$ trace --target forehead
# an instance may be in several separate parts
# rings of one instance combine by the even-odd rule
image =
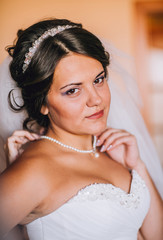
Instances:
[[[99,72],[103,70],[103,66],[102,65],[99,61],[95,59],[84,55],[73,53],[72,53],[60,60],[60,61],[56,67],[54,74],[54,83],[61,85],[64,84],[76,82],[82,82],[87,80],[85,79],[94,78],[99,74]]]

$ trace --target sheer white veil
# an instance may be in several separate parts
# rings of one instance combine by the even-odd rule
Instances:
[[[111,63],[108,69],[109,73],[109,77],[108,82],[110,88],[111,94],[111,104],[110,111],[108,119],[108,126],[126,130],[130,132],[136,136],[138,143],[140,154],[142,159],[145,163],[152,178],[156,185],[163,198],[163,177],[162,168],[158,157],[150,136],[147,130],[142,117],[140,113],[141,99],[139,93],[136,83],[129,71],[132,67],[132,59],[123,53],[122,53],[110,44],[103,40],[102,41],[106,49],[111,55]],[[10,90],[14,88],[18,97],[19,97],[19,89],[15,89],[15,84],[10,75],[9,68],[9,64],[12,58],[7,57],[1,65],[0,68],[0,170],[2,171],[5,167],[5,157],[3,149],[3,145],[9,135],[10,136],[13,132],[13,131],[18,129],[22,129],[22,124],[23,120],[26,116],[26,112],[17,113],[13,112],[9,107],[7,98]],[[125,69],[127,63],[127,70]]]
[[[120,129],[124,129],[130,132],[135,135],[137,140],[140,154],[141,158],[144,162],[152,178],[163,199],[163,174],[162,167],[155,148],[153,143],[140,112],[142,104],[141,98],[135,79],[133,78],[134,70],[134,62],[132,58],[120,51],[115,48],[115,47],[104,40],[102,40],[106,50],[111,54],[111,63],[109,67],[109,76],[108,83],[110,88],[111,94],[111,103],[110,110],[108,118],[108,126]]]

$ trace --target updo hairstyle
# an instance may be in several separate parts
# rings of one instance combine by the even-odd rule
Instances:
[[[39,22],[31,26],[24,31],[20,30],[18,32],[18,38],[15,45],[7,48],[10,55],[13,58],[10,65],[10,70],[12,78],[14,79],[18,87],[21,91],[23,101],[23,105],[19,105],[14,98],[14,93],[12,89],[9,94],[9,102],[12,109],[16,111],[20,111],[23,109],[27,110],[28,117],[23,124],[23,129],[31,130],[31,123],[36,122],[40,127],[44,127],[46,131],[50,123],[48,116],[40,113],[42,105],[46,105],[46,97],[47,95],[53,80],[53,75],[58,62],[64,57],[71,52],[80,54],[91,57],[101,62],[106,75],[107,73],[107,67],[109,64],[109,54],[104,49],[103,45],[97,37],[88,31],[82,28],[81,24],[74,23],[68,20],[62,19],[51,19]],[[54,37],[49,36],[42,41],[31,60],[26,70],[23,73],[23,67],[25,56],[34,42],[48,30],[63,25],[76,26],[57,33]]]

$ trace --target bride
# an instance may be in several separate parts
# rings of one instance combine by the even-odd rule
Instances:
[[[107,67],[110,62],[109,53],[105,51],[99,39],[89,32],[82,28],[80,24],[73,23],[67,20],[59,20],[55,19],[40,22],[19,33],[19,37],[15,47],[8,49],[13,58],[10,67],[11,74],[17,85],[21,90],[23,102],[17,103],[12,90],[9,95],[11,108],[18,111],[25,109],[28,115],[23,124],[26,129],[32,129],[34,123],[45,129],[44,134],[40,139],[30,144],[20,157],[6,170],[0,175],[0,190],[1,234],[4,235],[19,223],[26,225],[28,234],[30,240],[47,239],[116,239],[136,239],[139,229],[144,239],[162,239],[162,201],[149,175],[145,165],[141,159],[135,137],[127,131],[113,128],[107,128],[107,119],[111,100],[111,96],[107,81],[108,72]]]

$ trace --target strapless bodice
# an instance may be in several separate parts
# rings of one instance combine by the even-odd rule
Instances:
[[[26,225],[28,234],[30,240],[100,240],[98,239],[107,240],[132,240],[137,239],[137,233],[149,209],[150,199],[149,192],[142,178],[133,169],[132,174],[132,180],[129,194],[121,189],[116,187],[111,184],[97,183],[89,185],[78,191],[78,193],[63,205],[53,212],[47,215],[37,219]]]

